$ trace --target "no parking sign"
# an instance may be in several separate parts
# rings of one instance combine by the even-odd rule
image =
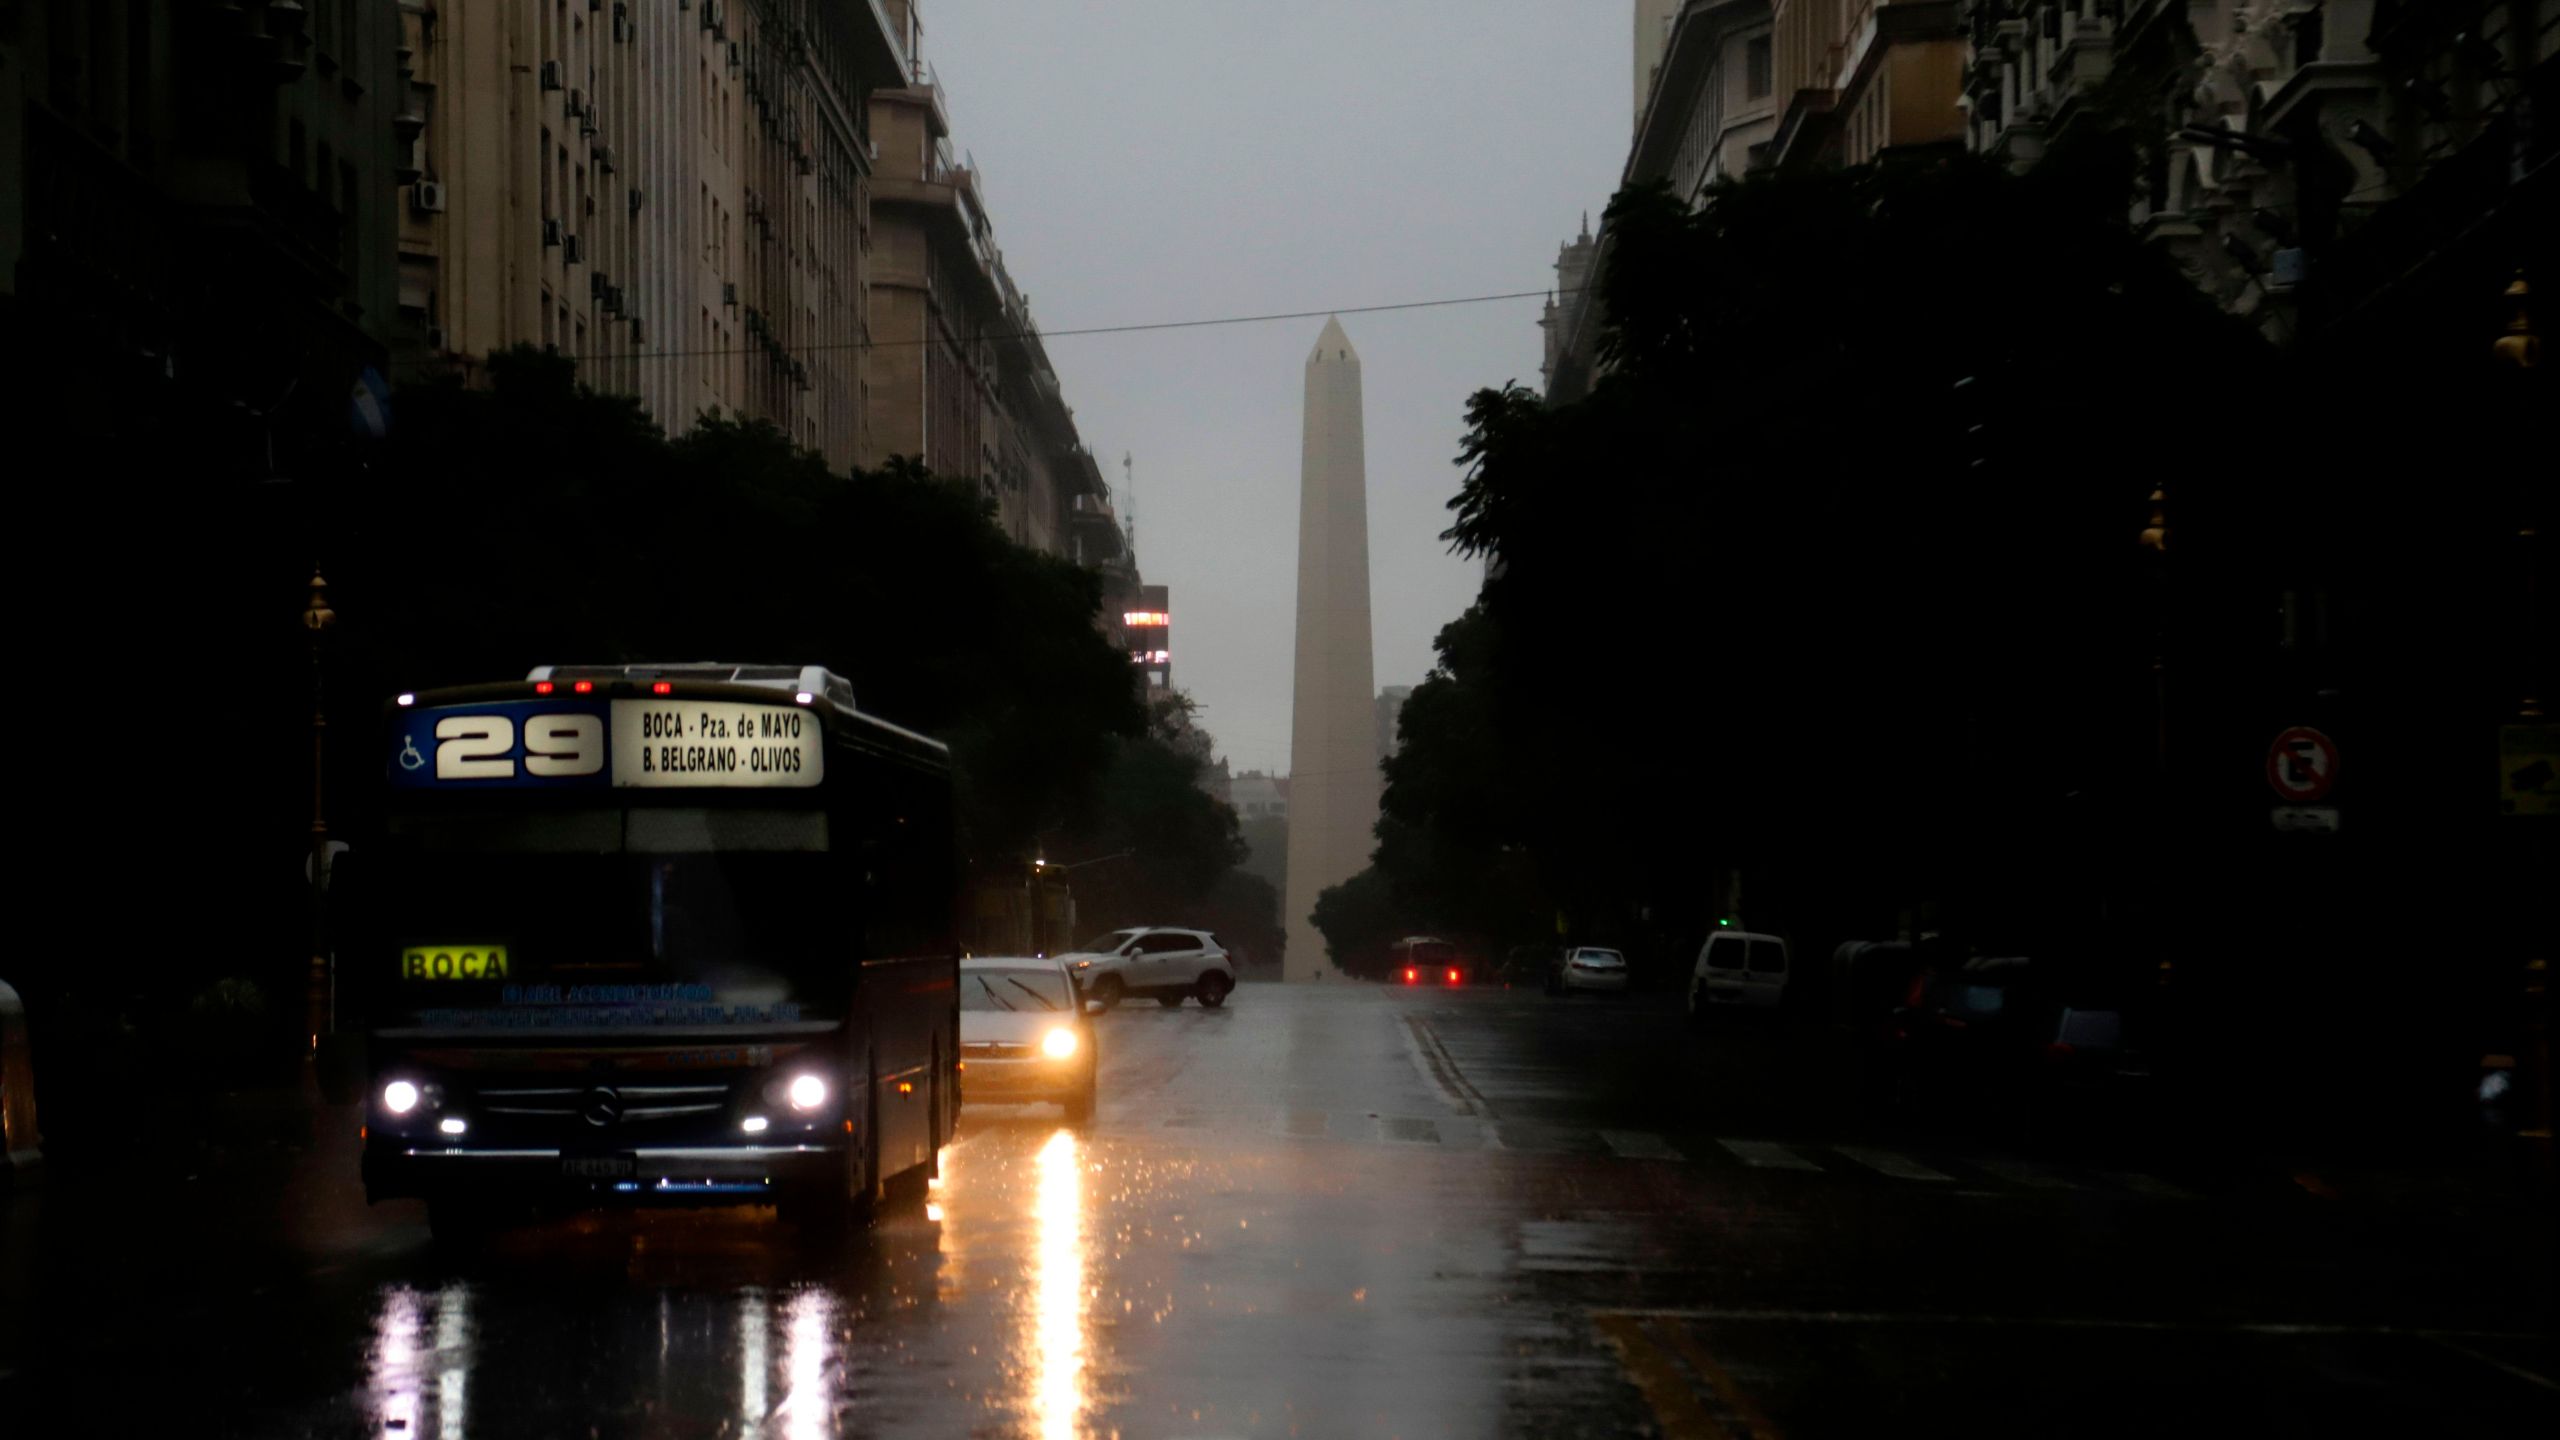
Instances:
[[[2328,795],[2340,771],[2336,742],[2319,730],[2297,726],[2281,731],[2270,747],[2266,768],[2268,782],[2281,803],[2271,814],[2276,829],[2295,832],[2335,832],[2339,827],[2338,809],[2316,804]]]

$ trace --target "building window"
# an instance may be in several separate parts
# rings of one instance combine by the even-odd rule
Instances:
[[[553,187],[550,167],[540,164],[538,158],[540,207],[542,219],[558,218],[553,201]],[[540,129],[540,147],[537,153],[538,157],[548,155],[553,149],[551,133],[547,126]]]
[[[1750,99],[1763,99],[1769,97],[1773,89],[1772,42],[1769,36],[1759,36],[1746,43],[1746,96]]]

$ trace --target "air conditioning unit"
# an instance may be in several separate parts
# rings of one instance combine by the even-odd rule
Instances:
[[[547,248],[561,245],[564,239],[560,221],[553,218],[545,218],[542,223],[543,244]]]
[[[610,145],[599,145],[593,147],[592,156],[596,168],[599,174],[608,174],[614,171],[614,157]]]
[[[565,234],[562,239],[563,257],[565,263],[569,265],[578,265],[582,263],[582,252],[579,237],[575,234]]]
[[[441,182],[422,179],[413,185],[411,191],[412,210],[421,214],[441,214],[446,208],[445,188]]]
[[[582,116],[587,112],[583,91],[573,88],[568,91],[563,113],[570,116]]]
[[[541,90],[547,92],[563,89],[562,72],[560,62],[553,60],[542,62],[539,69],[539,85]]]

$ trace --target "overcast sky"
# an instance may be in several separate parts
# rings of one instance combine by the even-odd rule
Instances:
[[[1329,309],[1551,287],[1556,246],[1607,201],[1632,131],[1630,0],[922,0],[923,53],[941,76],[958,146],[974,153],[1005,262],[1044,329]],[[1139,562],[1146,580],[1171,586],[1173,675],[1236,768],[1287,769],[1303,367],[1321,318],[1196,330],[1053,339],[1049,347],[1082,434],[1117,488],[1123,451],[1134,455]],[[1510,379],[1539,384],[1536,300],[1343,318],[1363,362],[1376,675],[1379,685],[1415,683],[1432,664],[1432,637],[1473,600],[1480,570],[1442,547],[1467,394]]]

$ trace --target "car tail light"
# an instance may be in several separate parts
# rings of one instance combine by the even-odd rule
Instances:
[[[1454,967],[1446,971],[1447,983],[1455,985],[1460,982],[1460,971]]]
[[[1403,972],[1403,979],[1406,984],[1418,983],[1418,969],[1408,966]]]

